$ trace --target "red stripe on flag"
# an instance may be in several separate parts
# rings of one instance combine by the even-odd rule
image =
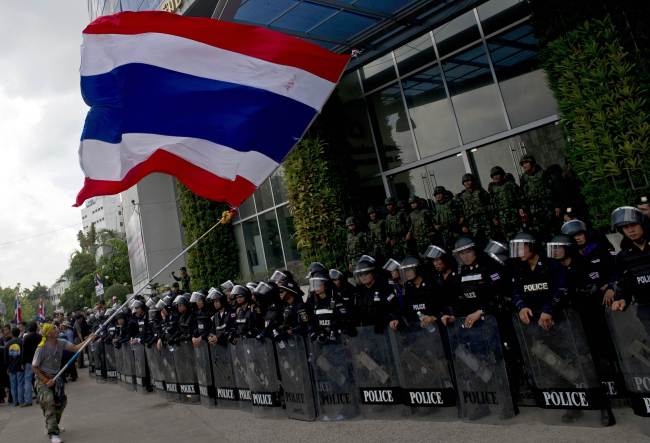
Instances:
[[[126,190],[137,183],[147,175],[157,172],[172,175],[184,184],[194,193],[202,197],[212,200],[225,202],[233,207],[237,207],[257,189],[254,184],[238,175],[234,181],[219,177],[165,150],[156,150],[148,159],[132,168],[121,181],[110,181],[85,178],[84,186],[77,196],[75,207],[79,206],[86,200],[95,196],[116,194]]]
[[[332,82],[336,83],[351,56],[336,54],[310,42],[275,31],[260,27],[198,17],[186,17],[162,11],[143,11],[141,12],[124,12],[98,18],[86,27],[83,32],[89,34],[116,34],[131,35],[151,32],[168,34],[190,39],[227,50],[239,53],[278,64],[291,66],[302,69]]]

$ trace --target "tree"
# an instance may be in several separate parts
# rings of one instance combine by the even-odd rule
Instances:
[[[82,279],[86,274],[94,274],[96,265],[94,256],[88,253],[75,251],[71,257],[68,269],[63,274],[68,278],[72,284]]]
[[[41,299],[46,299],[48,295],[48,288],[39,282],[30,289],[25,289],[24,292],[25,297],[31,301],[37,301]]]
[[[92,223],[87,234],[84,234],[82,230],[78,231],[77,238],[82,252],[90,254],[94,256],[96,250],[97,244],[97,234],[94,222]]]
[[[119,238],[108,238],[102,245],[110,249],[107,254],[99,258],[97,265],[97,271],[103,280],[105,286],[112,284],[124,284],[130,287],[131,281],[131,275],[127,244]]]

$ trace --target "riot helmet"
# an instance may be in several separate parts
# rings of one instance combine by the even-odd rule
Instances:
[[[237,299],[243,299],[243,301],[236,300],[238,304],[242,304],[246,302],[250,302],[251,296],[250,290],[246,287],[241,285],[235,285],[232,290],[231,295],[233,297]]]
[[[530,253],[535,251],[535,247],[536,241],[533,235],[529,233],[523,232],[519,232],[509,243],[509,250],[511,258],[524,258]]]
[[[281,299],[284,301],[287,297],[283,294],[290,293],[293,297],[302,296],[302,291],[296,282],[292,280],[285,280],[278,283],[278,287],[280,294]]]
[[[307,274],[305,278],[308,279],[311,277],[312,273],[317,272],[323,272],[327,273],[327,269],[322,263],[318,262],[313,262],[309,265]]]
[[[206,298],[206,300],[213,301],[223,295],[224,295],[222,292],[215,288],[210,288],[210,289]]]
[[[403,282],[412,281],[418,276],[418,268],[420,265],[420,261],[418,257],[412,256],[407,256],[401,261],[400,266],[400,272]]]
[[[426,258],[433,259],[442,257],[443,255],[447,254],[447,251],[440,247],[435,245],[429,245],[425,251],[424,253],[424,257]]]
[[[612,211],[611,216],[611,222],[612,226],[618,229],[622,228],[624,226],[634,224],[642,224],[643,220],[643,213],[637,208],[629,206],[622,206],[624,207],[619,207]]]
[[[196,303],[200,301],[204,302],[205,300],[205,296],[200,292],[196,291],[192,293],[189,300],[190,303]]]
[[[225,293],[227,293],[232,290],[235,285],[231,280],[226,280],[226,281],[220,284],[220,286],[221,290]]]
[[[508,257],[508,247],[502,243],[494,240],[490,239],[484,250],[486,255],[501,265],[505,265],[507,261]]]
[[[172,301],[172,306],[177,308],[181,306],[189,307],[189,302],[188,298],[184,295],[179,295]]]
[[[554,236],[546,245],[547,251],[547,257],[550,258],[560,260],[566,258],[570,248],[573,244],[570,237],[563,234]]]
[[[329,272],[329,278],[334,281],[334,280],[338,280],[343,281],[344,279],[344,274],[340,271],[336,269],[330,269]]]
[[[382,269],[391,273],[395,271],[399,271],[400,265],[400,263],[396,260],[391,258],[387,260]]]
[[[582,232],[586,232],[587,230],[586,224],[582,221],[577,219],[573,219],[564,223],[561,228],[561,233],[570,237],[571,237]]]
[[[155,308],[156,302],[156,301],[153,297],[149,297],[147,301],[146,302],[146,306],[150,309],[151,309]]]
[[[255,282],[247,282],[245,286],[248,288],[252,295],[254,293],[257,286],[257,283]]]
[[[157,310],[161,310],[166,308],[167,306],[164,300],[161,299],[156,303],[155,308]]]
[[[366,285],[371,285],[374,281],[375,261],[370,257],[365,255],[356,263],[354,271],[354,276],[358,283]]]
[[[462,264],[466,265],[470,265],[474,263],[477,259],[476,252],[476,245],[473,239],[467,236],[462,236],[455,242],[453,253]]]
[[[318,294],[325,294],[325,290],[329,281],[329,277],[327,273],[321,271],[317,271],[312,273],[309,279],[309,291]]]

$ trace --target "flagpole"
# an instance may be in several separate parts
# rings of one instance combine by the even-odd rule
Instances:
[[[217,227],[220,225],[228,223],[236,212],[236,208],[222,212],[222,217],[211,227],[173,258],[149,279],[149,281],[133,294],[117,309],[113,313],[109,318],[105,320],[95,332],[83,342],[81,346],[62,368],[59,371],[52,380],[56,381],[75,360],[78,356],[99,332],[107,326],[113,319],[129,302],[143,291],[147,287],[161,274],[167,269],[179,258],[195,246],[205,237]]]

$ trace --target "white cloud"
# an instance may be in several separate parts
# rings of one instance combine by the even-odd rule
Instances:
[[[69,256],[77,246],[76,233],[81,227],[80,210],[71,206],[83,180],[83,175],[78,165],[77,150],[83,121],[87,109],[79,94],[79,48],[82,30],[88,22],[86,1],[45,2],[33,0],[23,0],[4,7],[0,19],[0,38],[3,44],[0,48],[0,141],[3,185],[0,190],[3,213],[0,217],[0,285],[7,286],[20,282],[27,287],[39,282],[51,285],[67,266]],[[49,235],[39,235],[57,230]]]

